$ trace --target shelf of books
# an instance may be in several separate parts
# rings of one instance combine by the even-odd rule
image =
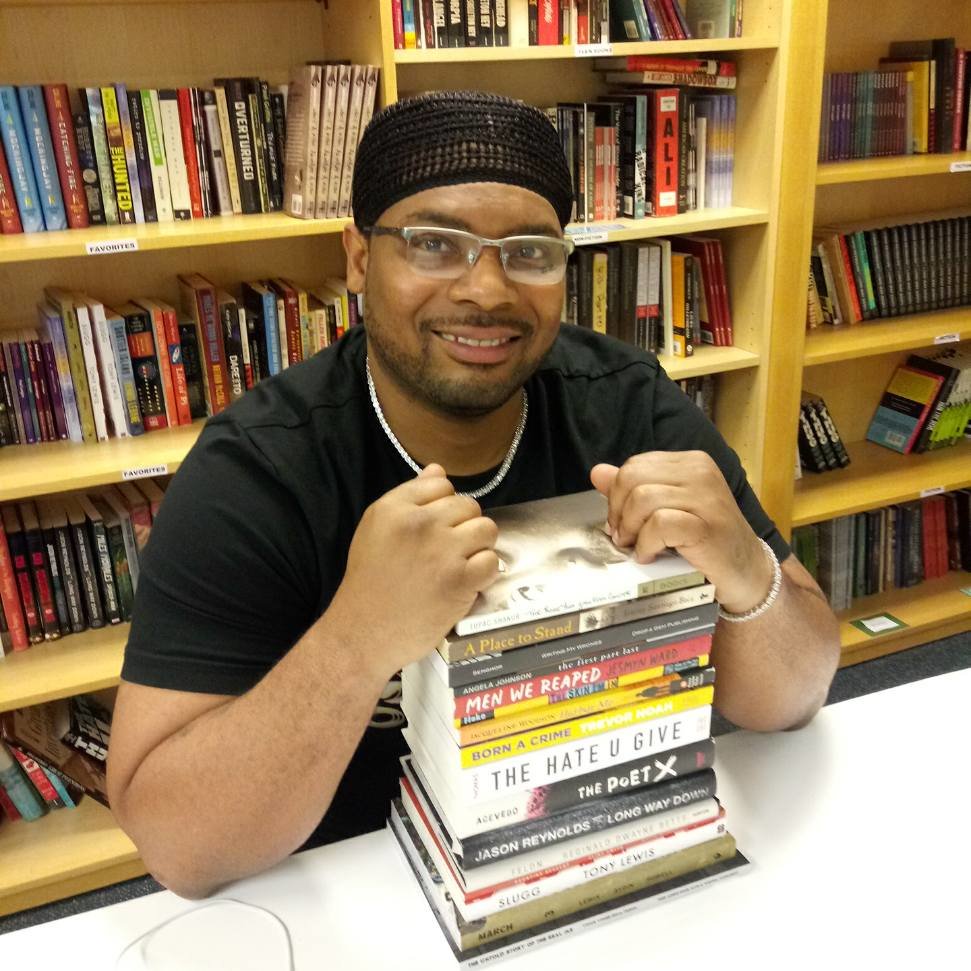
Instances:
[[[792,526],[799,526],[934,494],[963,488],[971,485],[971,442],[963,442],[954,446],[918,454],[900,455],[874,443],[864,441],[846,444],[852,460],[848,467],[816,476],[804,475],[796,484],[792,518]]]
[[[816,185],[832,185],[953,173],[971,173],[971,151],[946,154],[936,153],[861,159],[838,162],[825,162],[819,164],[816,177]]]
[[[129,624],[121,624],[92,629],[55,640],[32,645],[27,650],[14,652],[3,659],[3,676],[0,680],[0,712],[42,703],[78,694],[116,686],[119,680]]]
[[[681,55],[699,52],[715,54],[746,50],[770,50],[778,47],[778,40],[770,35],[733,38],[692,39],[688,40],[605,43],[582,45],[539,45],[513,44],[503,47],[400,49],[394,51],[394,61],[398,65],[455,63],[478,63],[494,61],[570,59],[587,56]]]
[[[174,249],[181,250],[191,247],[337,234],[349,223],[349,219],[323,219],[297,220],[283,212],[240,216],[234,215],[217,216],[196,220],[73,229],[6,236],[0,236],[0,263],[21,263],[93,255],[108,255],[117,253]]]
[[[3,474],[0,478],[0,502],[6,502],[26,497],[91,487],[153,475],[161,476],[174,473],[202,430],[204,421],[197,421],[192,424],[154,431],[134,437],[112,439],[94,444],[63,442],[54,442],[5,448],[2,454]]]
[[[579,245],[651,238],[677,234],[704,232],[728,228],[763,225],[769,221],[769,213],[763,210],[752,208],[732,206],[723,208],[706,208],[670,216],[662,216],[643,219],[618,218],[607,222],[573,223],[566,226],[566,233]]]
[[[865,322],[855,325],[836,327],[821,327],[807,333],[805,342],[804,363],[808,366],[849,360],[899,351],[952,343],[971,338],[971,313],[964,307],[947,310]]]
[[[49,813],[37,821],[0,827],[0,917],[54,900],[146,874],[134,845],[116,824],[109,810],[90,797],[85,799],[74,809]]]
[[[913,587],[892,590],[854,600],[852,607],[839,613],[842,650],[841,666],[847,666],[966,630],[971,624],[971,574],[964,572],[951,572],[942,577],[925,581]],[[882,617],[888,615],[899,624],[881,631],[882,624],[875,625],[876,631],[863,630],[852,622]]]

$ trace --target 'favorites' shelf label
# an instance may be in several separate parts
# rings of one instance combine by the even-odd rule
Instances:
[[[139,467],[122,471],[122,478],[124,481],[155,476],[168,475],[168,468],[167,464],[161,464],[152,466]]]
[[[851,621],[852,625],[869,636],[876,636],[909,626],[890,614],[882,614],[871,617]]]
[[[960,341],[960,333],[948,333],[935,336],[933,342],[935,345],[956,342]]]
[[[971,172],[971,161],[956,161],[951,163],[949,171],[952,173]]]
[[[574,51],[576,57],[588,57],[611,56],[613,52],[611,43],[596,43],[594,44],[580,44],[575,46]]]
[[[941,494],[945,491],[944,486],[939,485],[937,486],[929,487],[921,490],[920,495],[921,498],[925,498]]]
[[[132,238],[116,239],[90,242],[86,243],[85,247],[87,255],[108,255],[117,253],[137,251],[139,248],[137,239]]]

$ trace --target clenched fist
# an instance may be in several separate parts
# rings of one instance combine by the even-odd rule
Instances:
[[[498,576],[498,559],[494,550],[498,529],[492,520],[483,516],[476,500],[457,494],[441,465],[429,465],[415,478],[391,490],[367,508],[355,532],[350,548],[345,575],[330,606],[344,617],[358,616],[370,639],[369,659],[389,676],[437,647],[446,633],[467,613],[479,592],[489,586]]]

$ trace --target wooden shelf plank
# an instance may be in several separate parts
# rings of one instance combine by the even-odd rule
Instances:
[[[205,422],[198,421],[190,425],[155,431],[131,438],[109,440],[93,444],[62,442],[6,447],[0,455],[3,473],[0,477],[0,502],[68,490],[85,488],[121,481],[124,472],[159,467],[157,474],[171,474],[177,469],[200,433]]]
[[[808,473],[795,483],[792,526],[800,526],[920,497],[923,490],[940,488],[947,491],[971,485],[971,443],[963,442],[954,446],[918,455],[900,455],[879,445],[864,441],[847,444],[852,463],[848,467],[816,475]]]
[[[281,212],[240,216],[218,216],[204,219],[120,226],[105,226],[83,229],[0,236],[0,263],[12,263],[86,256],[88,244],[105,244],[134,240],[139,252],[296,237],[328,235],[342,232],[349,219],[301,220]]]
[[[120,624],[70,635],[57,640],[34,645],[26,650],[9,654],[0,661],[0,712],[115,686],[119,681],[124,649],[128,636],[129,624]]]
[[[816,185],[833,185],[867,181],[915,177],[948,173],[954,165],[968,165],[971,161],[971,151],[947,154],[927,154],[820,163],[817,168]]]
[[[804,364],[808,366],[883,354],[895,351],[921,348],[933,345],[937,336],[956,335],[961,340],[971,338],[971,308],[961,307],[937,312],[864,322],[854,325],[834,327],[819,327],[806,334]]]
[[[757,366],[760,362],[760,355],[756,353],[736,347],[714,347],[704,346],[696,349],[694,354],[687,358],[678,358],[667,355],[659,355],[658,359],[667,374],[674,380],[681,380],[692,377],[743,369]]]
[[[578,55],[575,45],[517,46],[502,47],[421,49],[394,50],[395,65],[432,64],[463,64],[490,61],[584,59],[584,54]],[[701,52],[708,53],[776,49],[779,41],[769,36],[735,38],[697,39],[674,41],[623,42],[611,44],[608,54],[614,56],[683,54]]]
[[[146,870],[134,845],[116,824],[109,810],[86,796],[75,809],[57,810],[34,822],[18,822],[0,827],[0,916],[145,874]]]
[[[971,573],[954,572],[907,589],[896,589],[856,600],[850,608],[839,613],[842,650],[841,667],[937,638],[939,630],[971,629],[971,595],[961,593],[962,588],[971,588]],[[871,637],[852,625],[851,621],[870,617],[889,612],[908,627]]]
[[[770,218],[766,210],[743,207],[729,207],[718,209],[703,209],[668,217],[637,219],[620,218],[606,222],[596,223],[572,223],[567,226],[566,232],[578,245],[606,243],[728,228],[766,224]]]

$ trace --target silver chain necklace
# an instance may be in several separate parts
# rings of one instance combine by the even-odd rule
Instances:
[[[465,493],[457,494],[477,499],[493,491],[504,479],[514,459],[525,428],[528,411],[528,398],[525,388],[523,388],[521,417],[508,451],[498,471],[490,481],[478,489]],[[366,358],[366,373],[368,388],[372,405],[377,418],[386,435],[404,461],[413,469],[416,474],[421,472],[421,468],[411,457],[400,443],[388,424],[378,399],[368,361]]]

